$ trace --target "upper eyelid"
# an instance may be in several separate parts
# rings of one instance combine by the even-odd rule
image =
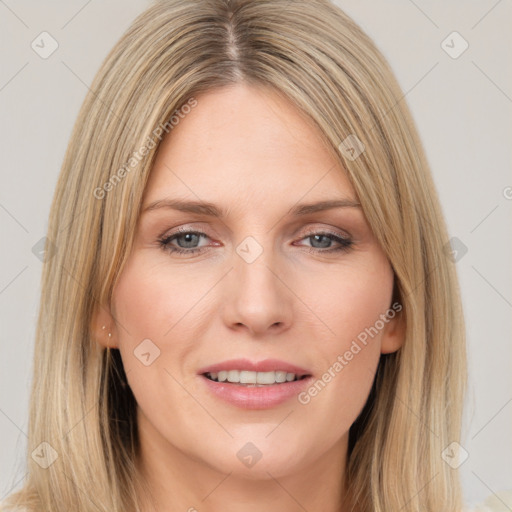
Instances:
[[[169,236],[175,235],[179,234],[184,233],[184,234],[193,232],[194,233],[200,233],[209,236],[207,232],[208,230],[201,227],[195,227],[192,226],[188,227],[178,227],[175,231],[171,230],[167,230],[161,235],[166,237],[167,231]],[[334,227],[326,227],[315,226],[311,227],[305,228],[308,233],[312,232],[321,231],[334,231],[338,230],[342,232],[346,231],[345,229]],[[347,231],[347,236],[350,236]]]
[[[285,222],[284,229],[289,229],[291,225],[293,230],[295,226],[305,224],[335,224],[340,223],[344,224],[348,221],[351,227],[354,223],[360,229],[366,230],[365,221],[361,208],[357,207],[329,209],[319,211],[309,212],[298,218],[292,219]],[[211,229],[211,225],[217,225],[219,219],[204,219],[204,214],[196,213],[190,213],[187,215],[178,215],[177,219],[181,218],[181,222],[177,221],[174,227],[190,224],[208,226],[207,229]],[[233,229],[228,223],[221,221],[222,226],[219,228],[223,231],[225,230],[230,236],[234,235]],[[277,223],[274,223],[269,231],[275,230]],[[339,229],[346,232],[346,230],[340,227],[336,227],[333,229]],[[162,216],[161,218],[162,222],[166,218]],[[173,227],[169,225],[169,230]],[[341,216],[337,219],[338,214]]]

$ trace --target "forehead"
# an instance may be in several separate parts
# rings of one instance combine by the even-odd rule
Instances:
[[[291,199],[299,200],[303,196],[307,199],[319,198],[337,191],[345,198],[356,198],[345,171],[328,150],[317,127],[289,101],[269,89],[238,84],[207,92],[196,97],[197,105],[179,121],[162,142],[146,188],[145,203],[160,199],[163,194],[185,197],[233,201],[241,205],[282,199],[284,193]]]

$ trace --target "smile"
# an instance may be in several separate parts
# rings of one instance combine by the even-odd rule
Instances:
[[[244,385],[249,387],[254,386],[258,387],[284,383],[300,380],[307,377],[307,375],[298,376],[297,374],[288,372],[284,370],[261,372],[242,370],[223,370],[225,371],[213,372],[208,372],[203,374],[209,379],[215,382],[226,382],[236,384]]]

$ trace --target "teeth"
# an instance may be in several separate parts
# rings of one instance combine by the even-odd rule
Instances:
[[[227,372],[227,378],[228,382],[240,382],[239,378],[240,372],[237,370],[231,370]]]
[[[212,380],[220,382],[225,382],[254,385],[271,385],[277,383],[292,382],[290,381],[298,380],[296,374],[282,371],[258,372],[243,370],[231,370],[227,371],[212,372],[206,375]]]
[[[263,384],[266,382],[260,382],[260,378],[259,380],[258,375],[256,372],[246,371],[240,371],[239,374],[239,382],[243,384],[254,384],[258,383]]]
[[[281,383],[286,381],[286,379],[287,373],[284,371],[277,371],[275,372],[276,376],[276,382]],[[291,374],[289,375],[294,375],[292,374]]]

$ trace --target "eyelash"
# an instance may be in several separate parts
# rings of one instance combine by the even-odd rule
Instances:
[[[324,236],[341,244],[335,248],[321,249],[310,247],[310,250],[317,253],[327,253],[346,252],[352,248],[353,241],[347,238],[343,237],[336,233],[324,230],[325,231],[315,231],[307,233],[301,240],[310,238],[316,235]],[[187,249],[171,246],[170,243],[175,239],[188,234],[207,236],[205,232],[189,230],[191,231],[181,231],[167,236],[165,235],[157,240],[163,250],[175,254],[194,254],[206,248],[204,247]]]

